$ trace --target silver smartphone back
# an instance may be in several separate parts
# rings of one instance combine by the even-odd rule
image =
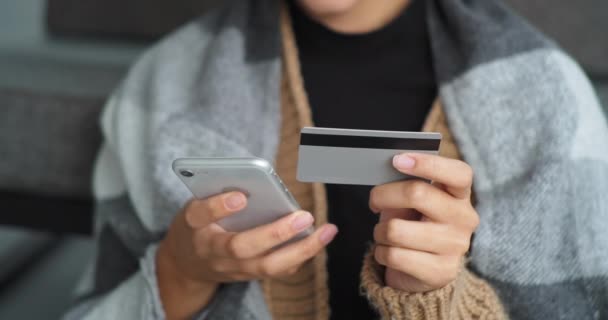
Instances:
[[[233,191],[242,191],[248,198],[248,204],[246,208],[218,222],[225,230],[237,232],[246,230],[270,223],[301,208],[276,173],[269,162],[260,158],[184,158],[173,161],[173,170],[197,199],[204,199],[217,194]]]

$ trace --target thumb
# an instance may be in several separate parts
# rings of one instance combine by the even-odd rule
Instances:
[[[185,213],[185,219],[188,225],[192,228],[201,228],[207,226],[244,209],[247,204],[247,198],[242,192],[230,192],[210,197],[203,200],[193,200],[187,205]]]

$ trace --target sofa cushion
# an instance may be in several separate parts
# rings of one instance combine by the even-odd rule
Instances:
[[[16,278],[26,266],[30,264],[56,243],[56,238],[48,234],[30,231],[18,228],[0,226],[0,261],[3,265],[0,269],[0,283],[5,284],[10,282]]]
[[[57,242],[55,246],[50,248],[32,265],[19,277],[18,281],[14,281],[4,287],[0,294],[0,319],[60,319],[74,300],[74,290],[78,282],[95,253],[95,247],[92,239],[76,237],[69,237]],[[7,260],[1,260],[3,264]]]
[[[2,0],[0,4],[0,71],[0,88],[15,89],[24,89],[32,91],[66,95],[105,97],[123,76],[125,71],[147,45],[146,43],[132,44],[121,42],[98,41],[81,39],[70,39],[50,37],[46,33],[43,20],[45,0]]]
[[[0,4],[0,82],[0,144],[3,148],[0,164],[0,189],[60,196],[90,196],[90,177],[94,159],[101,140],[98,125],[99,112],[111,91],[119,84],[129,66],[146,46],[145,44],[127,44],[119,42],[106,42],[48,37],[44,29],[45,0],[2,0]]]
[[[98,123],[99,112],[103,103],[104,98],[81,98],[38,93],[22,89],[18,90],[0,89],[0,105],[3,115],[0,119],[0,143],[3,147],[3,154],[0,158],[0,189],[35,192],[40,194],[57,195],[85,196],[90,194],[90,178],[93,164],[101,139]]]

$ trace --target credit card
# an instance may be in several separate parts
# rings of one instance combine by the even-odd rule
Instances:
[[[344,129],[330,128],[306,127],[301,130],[297,175],[297,179],[302,182],[315,182],[335,184],[366,185],[378,185],[401,180],[416,178],[399,172],[392,166],[392,160],[395,155],[407,152],[438,154],[441,140],[441,134],[432,132],[409,132]]]

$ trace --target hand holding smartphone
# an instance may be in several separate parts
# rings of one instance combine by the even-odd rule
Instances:
[[[234,191],[239,191],[247,196],[247,207],[241,211],[216,222],[227,231],[238,232],[247,230],[273,222],[293,212],[300,210],[299,205],[278,176],[269,162],[260,158],[185,158],[175,160],[172,169],[197,199],[205,199],[218,194]],[[294,239],[300,239],[308,234],[313,230],[308,230],[299,235]]]
[[[166,312],[174,318],[190,318],[195,311],[205,307],[220,283],[238,282],[283,277],[296,273],[302,265],[322,251],[333,239],[338,231],[335,225],[327,224],[320,226],[313,232],[314,217],[308,212],[297,210],[298,206],[266,161],[253,158],[241,159],[181,159],[176,161],[173,166],[176,173],[197,198],[192,200],[174,218],[164,238],[159,244],[156,256],[156,266],[160,295]]]

